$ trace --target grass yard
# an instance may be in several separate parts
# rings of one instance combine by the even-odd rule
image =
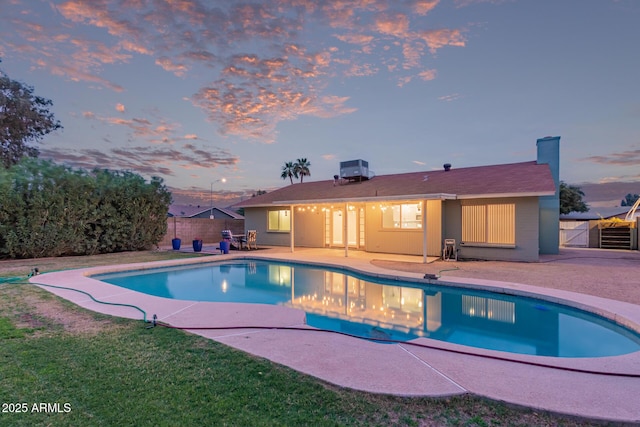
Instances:
[[[257,426],[268,425],[289,426],[390,425],[413,426],[581,426],[590,424],[467,396],[444,399],[395,397],[360,392],[336,387],[266,360],[257,358],[213,341],[177,330],[158,327],[150,329],[143,322],[116,318],[89,312],[32,285],[10,282],[0,287],[0,426],[110,426],[114,425],[157,426],[201,425]],[[42,271],[110,264],[159,260],[193,255],[156,252],[142,252],[99,256],[0,262],[0,277],[26,276],[36,265]]]

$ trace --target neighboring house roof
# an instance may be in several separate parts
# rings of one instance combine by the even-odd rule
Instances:
[[[205,211],[210,211],[211,207],[206,208],[202,206],[198,205],[197,206],[191,205],[181,205],[173,204],[169,206],[169,216],[184,217],[191,217],[199,214]]]
[[[221,212],[224,213],[234,219],[244,219],[244,216],[230,209],[224,208],[214,208],[214,210],[216,209]]]
[[[358,201],[399,199],[415,197],[420,198],[447,199],[534,196],[555,195],[555,186],[549,165],[530,162],[452,169],[448,171],[440,170],[387,175],[380,175],[365,181],[348,183],[342,180],[336,183],[332,180],[298,183],[258,196],[243,201],[233,206],[237,208],[265,206],[284,204]]]
[[[186,205],[172,204],[169,208],[169,216],[192,218],[204,214],[207,216],[211,213],[212,208],[199,205]],[[213,207],[214,218],[217,213],[222,213],[234,219],[243,219],[243,216],[229,209]]]
[[[624,217],[631,208],[632,207],[600,207],[596,208],[592,208],[587,212],[571,212],[567,214],[560,214],[560,220],[580,220],[585,221],[589,220],[608,219],[614,217],[620,216]]]

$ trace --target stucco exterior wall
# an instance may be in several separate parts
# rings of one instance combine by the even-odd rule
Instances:
[[[488,203],[503,203],[507,201],[515,204],[515,248],[509,248],[474,245],[462,243],[462,203],[458,200],[426,200],[427,211],[427,256],[441,256],[443,239],[448,238],[455,239],[460,249],[458,258],[496,260],[527,261],[537,261],[539,256],[538,241],[539,216],[537,196],[505,199],[483,199]],[[415,255],[421,256],[423,252],[423,233],[422,228],[406,230],[382,229],[382,216],[379,203],[367,203],[365,207],[365,241],[364,250],[370,252]],[[300,211],[294,208],[295,246],[304,247],[325,247],[325,215],[321,209]],[[289,209],[275,206],[268,208],[257,208],[245,209],[245,229],[258,229],[258,244],[272,246],[290,246],[290,236],[289,232],[267,232],[268,209]]]
[[[249,209],[245,209],[245,230],[257,230],[257,245],[278,246],[290,246],[290,234],[287,232],[267,232],[268,220],[268,208],[253,208]],[[282,207],[279,209],[288,209],[288,207]],[[277,207],[273,207],[272,209],[277,209]]]
[[[324,229],[324,213],[318,210],[314,212],[308,211],[300,211],[296,208],[294,211],[294,216],[295,238],[294,245],[302,247],[323,247]],[[267,208],[253,208],[245,210],[245,230],[254,229],[258,231],[257,242],[259,244],[270,246],[290,246],[290,232],[267,231],[268,225],[268,211],[282,209],[288,210],[289,207],[279,207],[275,206]]]
[[[454,238],[460,249],[458,256],[463,259],[473,259],[519,261],[537,261],[539,257],[539,229],[539,205],[537,197],[525,197],[523,198],[499,199],[482,199],[488,203],[496,203],[513,202],[515,206],[515,248],[485,247],[462,243],[462,203],[458,200],[448,200],[444,202],[444,238]]]
[[[394,230],[382,228],[382,214],[378,205],[374,204],[367,204],[365,221],[366,235],[365,250],[369,252],[391,253],[413,255],[423,255],[423,232],[422,228],[409,230]],[[442,234],[442,202],[439,200],[427,200],[427,255],[432,256],[441,256]]]
[[[439,200],[427,200],[427,256],[442,256],[443,238],[444,240],[443,231],[443,202]]]
[[[295,246],[306,247],[324,247],[324,230],[325,214],[319,209],[313,210],[315,211],[307,210],[301,211],[296,208],[294,211],[294,221],[295,225],[294,244]]]

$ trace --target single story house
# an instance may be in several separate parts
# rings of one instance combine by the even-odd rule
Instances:
[[[559,137],[545,137],[537,141],[537,159],[529,162],[452,169],[447,163],[444,169],[368,177],[368,163],[362,160],[343,162],[340,175],[331,180],[297,183],[240,202],[233,207],[244,209],[245,229],[257,229],[259,244],[296,247],[343,248],[347,257],[350,249],[393,254],[422,255],[425,263],[428,256],[441,257],[444,239],[455,239],[458,258],[497,260],[538,261],[540,253],[558,253],[559,240]]]

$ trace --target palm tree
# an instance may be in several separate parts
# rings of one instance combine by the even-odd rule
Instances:
[[[297,177],[299,176],[301,180],[301,184],[303,181],[303,177],[306,176],[310,176],[310,172],[309,168],[312,164],[305,158],[298,158],[294,166],[296,174],[294,175]]]
[[[296,165],[292,162],[286,162],[284,166],[282,168],[281,178],[284,179],[290,178],[291,184],[293,184],[293,179],[294,175],[297,179],[298,177],[298,172],[296,168]]]

